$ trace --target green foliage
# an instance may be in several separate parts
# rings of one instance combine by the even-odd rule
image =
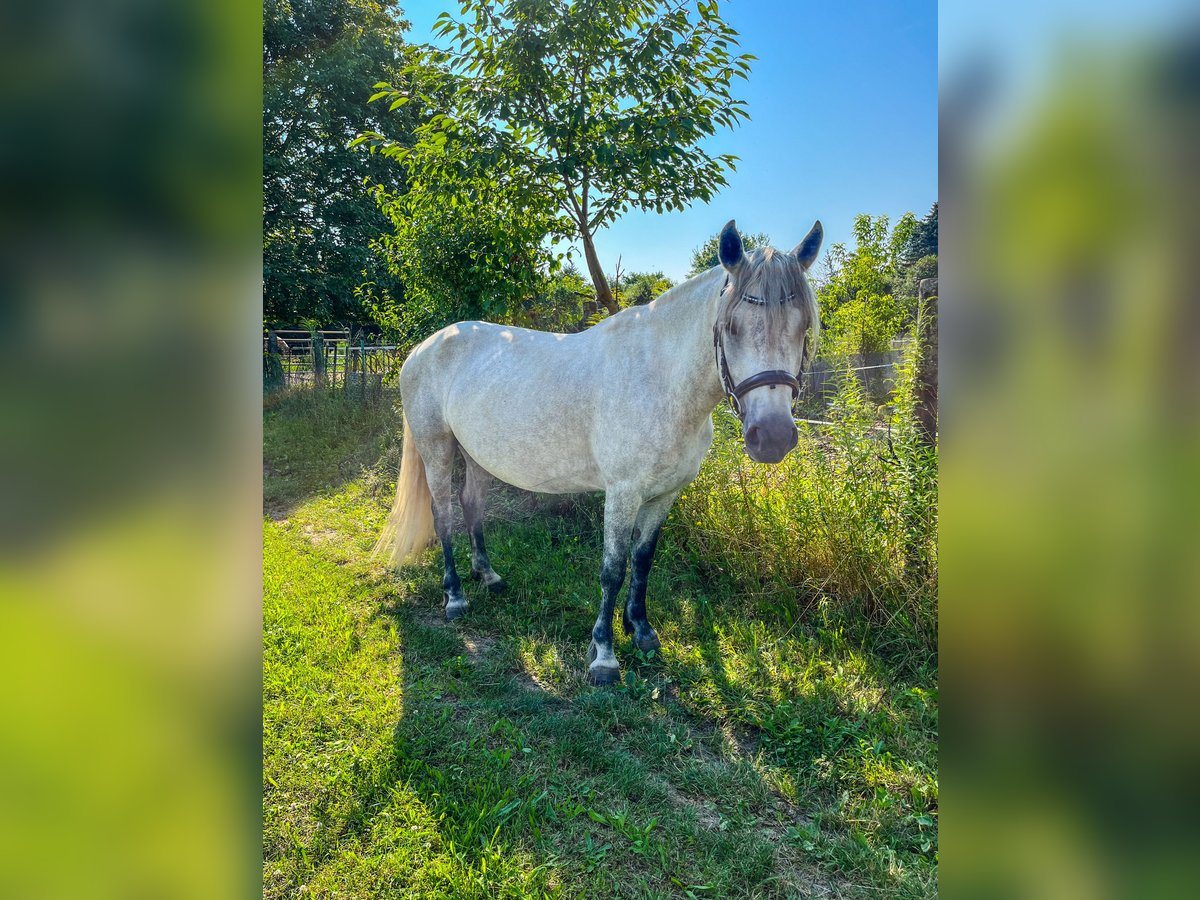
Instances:
[[[719,234],[714,234],[692,253],[691,266],[688,274],[689,278],[702,273],[719,264],[718,250],[719,240]],[[770,246],[770,237],[764,233],[747,233],[741,235],[744,250],[751,250]]]
[[[903,260],[906,265],[911,265],[926,257],[938,255],[938,203],[935,201],[930,210],[916,225],[904,246],[903,253]]]
[[[902,298],[906,309],[915,310],[921,281],[927,278],[938,277],[938,257],[934,255],[922,257],[914,262],[905,269],[896,287],[897,295]]]
[[[892,341],[912,318],[914,310],[896,290],[903,268],[903,250],[917,226],[915,216],[907,213],[890,229],[888,217],[859,214],[854,221],[855,248],[852,253],[841,243],[831,246],[828,256],[829,276],[817,291],[823,329],[823,341],[832,353],[838,355],[879,352],[890,350]]]
[[[549,235],[559,239],[583,238],[590,273],[603,303],[611,309],[604,274],[595,257],[590,237],[628,209],[679,210],[695,199],[711,200],[736,160],[729,154],[712,155],[698,145],[702,140],[746,117],[744,102],[731,96],[733,78],[746,77],[753,56],[735,53],[737,33],[720,19],[716,3],[671,4],[622,0],[516,2],[500,7],[484,0],[464,0],[461,21],[443,12],[434,33],[451,41],[450,51],[431,50],[405,73],[419,78],[407,85],[380,84],[373,99],[395,109],[418,106],[432,115],[408,143],[368,130],[358,141],[385,155],[407,160],[410,174],[430,189],[461,194],[460,184],[494,183],[501,194],[518,194],[540,221],[551,213]]]
[[[436,149],[421,141],[401,159],[408,173],[408,190],[396,193],[376,185],[373,193],[392,227],[373,244],[394,278],[404,284],[403,304],[373,285],[367,305],[380,323],[412,340],[455,321],[478,319],[503,322],[528,321],[547,287],[547,280],[558,267],[558,257],[544,245],[543,238],[553,227],[553,214],[519,183],[485,178],[462,178],[452,182],[432,181],[426,157]]]
[[[674,286],[673,282],[660,271],[641,273],[630,273],[624,277],[619,299],[622,306],[644,305],[655,299],[667,290]]]
[[[264,316],[267,322],[291,325],[311,316],[325,323],[364,321],[354,288],[364,280],[386,281],[390,277],[374,258],[369,245],[386,227],[386,221],[363,186],[364,179],[396,181],[397,173],[385,161],[349,151],[348,142],[366,127],[406,136],[416,124],[412,112],[389,117],[382,108],[368,108],[369,85],[384,78],[398,78],[410,52],[401,35],[407,26],[393,0],[265,0],[263,16],[263,268]]]
[[[557,332],[576,331],[582,319],[585,307],[594,306],[595,291],[573,264],[569,262],[547,281],[539,294],[524,301],[512,316],[514,324]]]

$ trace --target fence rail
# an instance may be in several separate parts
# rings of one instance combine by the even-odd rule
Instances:
[[[314,386],[336,386],[351,387],[360,383],[377,386],[394,381],[403,362],[400,346],[391,344],[368,344],[363,338],[355,342],[345,330],[322,330],[317,341],[306,331],[280,329],[264,336],[263,347],[268,387]]]
[[[314,341],[308,331],[280,329],[264,337],[264,354],[277,360],[277,386],[320,386],[378,390],[395,383],[405,358],[402,346],[393,344],[369,344],[363,339],[353,341],[348,331],[331,329],[319,332],[321,338],[314,354]],[[898,341],[891,350],[879,353],[858,354],[851,361],[851,366],[837,365],[820,359],[802,376],[802,406],[812,413],[820,411],[837,392],[841,377],[847,370],[855,372],[867,393],[881,403],[885,399],[894,381],[894,372],[905,351],[905,345]]]

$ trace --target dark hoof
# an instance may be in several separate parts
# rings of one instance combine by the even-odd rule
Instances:
[[[656,633],[650,631],[649,635],[644,635],[639,637],[635,637],[634,642],[635,646],[640,650],[644,652],[656,651],[661,649],[661,643]]]
[[[487,585],[487,590],[493,594],[500,594],[505,592],[508,588],[507,582],[500,580]]]
[[[468,612],[469,606],[465,600],[461,600],[453,603],[448,602],[444,604],[445,617],[447,621],[452,621],[463,616]]]
[[[605,686],[614,684],[620,681],[620,672],[619,668],[602,667],[591,667],[588,671],[587,680],[589,684],[596,686]]]

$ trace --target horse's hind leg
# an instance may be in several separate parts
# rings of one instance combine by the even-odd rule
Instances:
[[[462,591],[453,556],[452,470],[456,444],[453,437],[440,435],[434,442],[427,442],[419,449],[425,464],[427,480],[431,495],[435,531],[442,547],[444,559],[444,573],[443,584],[445,613],[447,620],[453,620],[465,614],[468,609],[468,603]]]
[[[498,593],[506,588],[505,582],[492,568],[486,551],[483,526],[487,490],[492,477],[476,463],[464,450],[462,454],[466,465],[466,473],[460,497],[466,526],[470,536],[472,553],[471,574],[473,578],[480,579],[491,592]]]
[[[638,513],[635,526],[638,533],[633,545],[629,593],[624,611],[623,622],[626,633],[632,635],[635,646],[640,650],[647,651],[659,649],[661,645],[657,634],[648,622],[645,601],[649,574],[653,561],[662,524],[679,493],[672,492],[650,500],[644,504]]]

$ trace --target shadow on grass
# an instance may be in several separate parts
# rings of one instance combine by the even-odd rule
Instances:
[[[405,711],[395,728],[392,755],[381,779],[359,801],[344,827],[361,835],[373,832],[376,817],[398,790],[412,791],[439,821],[439,847],[452,855],[458,873],[443,885],[451,896],[472,896],[465,884],[487,872],[485,896],[521,896],[601,890],[616,896],[645,896],[685,887],[711,884],[724,896],[745,896],[769,874],[772,855],[760,840],[752,848],[745,835],[700,829],[689,809],[673,807],[665,778],[638,752],[643,736],[654,731],[662,710],[631,702],[626,690],[574,686],[567,697],[532,689],[507,639],[487,634],[483,653],[477,623],[439,623],[427,602],[437,583],[433,577],[417,591],[419,603],[385,604],[380,611],[394,622],[405,653]],[[655,743],[666,743],[660,722]]]
[[[640,813],[641,823],[668,813],[678,816],[679,828],[664,845],[675,859],[669,867],[637,855],[614,864],[614,871],[654,889],[671,888],[672,871],[686,873],[694,885],[718,880],[727,896],[750,894],[752,886],[805,858],[803,852],[786,844],[797,823],[809,823],[816,810],[803,803],[827,803],[842,783],[815,778],[815,792],[784,796],[760,766],[757,753],[787,769],[808,768],[864,737],[878,738],[879,721],[868,721],[824,686],[782,705],[779,717],[762,716],[763,698],[786,694],[788,685],[765,677],[754,687],[730,676],[714,617],[736,613],[707,595],[669,627],[699,655],[699,672],[661,655],[638,655],[623,637],[618,646],[627,682],[611,689],[592,689],[584,683],[584,656],[598,592],[600,534],[587,517],[573,516],[494,528],[497,566],[523,556],[540,564],[503,572],[512,587],[505,596],[471,593],[472,614],[450,625],[440,619],[440,575],[436,566],[412,570],[415,590],[401,602],[383,605],[377,613],[395,621],[407,657],[406,719],[396,727],[396,751],[407,760],[398,770],[439,813],[464,855],[464,865],[479,866],[494,851],[485,834],[540,854],[544,861],[573,857],[572,847],[625,841],[627,834],[607,826],[614,809]],[[531,631],[544,635],[551,629],[556,655],[568,663],[547,692],[516,648]],[[650,586],[670,598],[668,586],[691,581],[664,559],[664,573]],[[728,825],[748,822],[758,829],[756,837],[729,844]],[[578,820],[580,806],[569,799],[585,784],[596,803],[581,810],[600,819]],[[871,848],[869,836],[863,853],[875,856],[879,873],[888,871],[888,847]],[[577,878],[605,878],[575,860],[565,868]],[[661,626],[681,611],[670,599],[658,611]],[[720,866],[690,858],[697,845],[708,848]],[[853,877],[837,876],[838,863],[828,875],[854,894]],[[688,703],[692,690],[714,695],[713,703]],[[890,884],[895,896],[917,895],[912,885]],[[817,877],[801,862],[805,881]],[[669,688],[679,681],[683,702]],[[793,884],[795,870],[781,882]]]

